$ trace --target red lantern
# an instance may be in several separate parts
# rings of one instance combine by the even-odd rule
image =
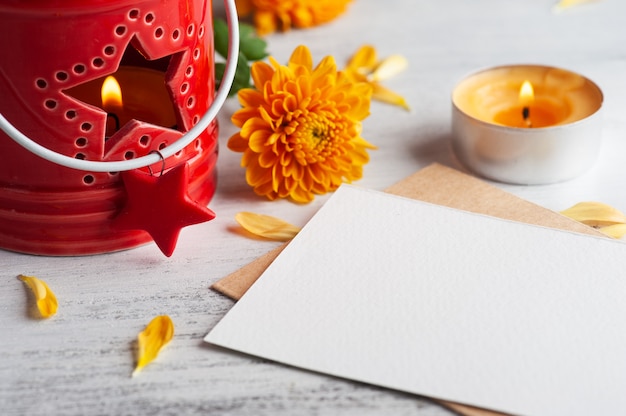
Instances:
[[[81,162],[127,161],[148,160],[132,175],[166,176],[174,167],[183,182],[180,196],[191,206],[206,207],[215,190],[215,167],[217,155],[217,125],[204,117],[214,100],[214,75],[211,2],[206,0],[1,0],[0,8],[0,114],[21,134],[53,153]],[[22,252],[49,255],[83,255],[120,250],[146,243],[155,236],[148,229],[125,222],[120,228],[118,217],[126,210],[133,199],[115,163],[106,169],[77,169],[73,164],[46,160],[15,142],[14,136],[0,132],[0,248]],[[161,222],[160,213],[169,203],[168,194],[144,206],[145,214],[155,224]],[[176,217],[166,254],[170,255],[180,227],[187,225]],[[111,75],[119,86],[112,93],[103,91],[103,83]],[[190,143],[160,160],[161,156],[180,145],[181,140]],[[206,218],[189,220],[189,224],[212,218],[207,208]],[[190,137],[192,132],[205,124],[209,126]]]

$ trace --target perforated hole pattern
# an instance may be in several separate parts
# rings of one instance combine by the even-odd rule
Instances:
[[[66,83],[74,76],[85,76],[90,70],[99,72],[106,69],[107,63],[104,57],[109,58],[114,58],[117,53],[116,45],[107,45],[102,49],[103,57],[97,56],[93,58],[88,66],[80,62],[72,65],[71,71],[59,70],[54,73],[53,81],[60,84]],[[173,29],[170,35],[173,42],[182,40],[181,32],[192,38],[196,32],[195,24],[189,24],[183,32],[182,28]],[[48,97],[43,98],[43,108],[49,111],[56,111],[60,105],[56,99]],[[127,24],[134,24],[141,19],[141,11],[137,9],[130,9],[127,14]],[[35,88],[42,92],[47,91],[50,84],[45,78],[39,77],[34,82]],[[130,32],[127,25],[121,24],[114,28],[114,36],[118,38],[126,36]],[[90,143],[85,136],[77,136],[74,143],[76,150],[84,148]],[[64,111],[64,118],[69,121],[79,119],[79,112],[73,108]],[[157,20],[154,12],[148,11],[143,17],[142,22],[147,26],[151,25]],[[165,28],[158,26],[153,31],[154,39],[162,39],[166,34]],[[79,131],[85,133],[93,130],[93,124],[86,122],[79,124]],[[144,147],[149,147],[152,140],[150,136],[144,135],[139,139],[139,144]],[[183,82],[179,88],[180,94],[185,95],[190,93],[190,86],[188,82]],[[194,76],[194,65],[188,65],[185,69],[185,76],[188,80]],[[188,109],[192,109],[195,105],[195,95],[189,95],[185,102]],[[82,182],[87,185],[92,185],[96,179],[93,175],[85,175]],[[205,34],[205,27],[201,24],[197,29],[197,36],[200,40]],[[200,57],[201,53],[200,49],[195,48],[192,54],[193,58],[196,62]],[[200,115],[196,114],[192,116],[192,125],[199,123]],[[129,151],[123,156],[127,159],[135,158],[135,152]],[[86,158],[85,153],[77,152],[74,156],[79,159]],[[160,143],[159,149],[166,147],[166,143]],[[196,148],[200,147],[199,140],[196,144]]]

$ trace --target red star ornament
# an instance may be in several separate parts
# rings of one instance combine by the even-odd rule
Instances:
[[[163,253],[168,257],[172,256],[181,228],[211,220],[216,217],[214,212],[193,200],[187,193],[188,179],[188,164],[184,163],[176,166],[160,176],[156,176],[137,170],[122,172],[121,176],[127,193],[127,202],[114,220],[112,227],[119,230],[143,230],[148,233]]]

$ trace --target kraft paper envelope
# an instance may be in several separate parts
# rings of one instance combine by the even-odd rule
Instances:
[[[626,243],[504,220],[345,185],[334,194],[241,299],[205,338],[210,343],[306,369],[408,392],[517,414],[567,416],[611,413],[626,407],[626,331],[626,304],[622,301],[626,288],[621,259],[626,258]]]
[[[578,223],[549,210],[505,192],[480,180],[450,168],[438,164],[434,164],[421,170],[387,189],[389,193],[473,212],[550,227],[601,236],[596,230]],[[218,281],[211,288],[237,301],[256,280],[283,249],[284,245],[267,253],[248,265]],[[498,413],[454,403],[438,401],[442,404],[465,416],[494,416]]]

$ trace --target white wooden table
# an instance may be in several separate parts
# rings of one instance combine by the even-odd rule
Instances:
[[[201,339],[234,304],[231,300],[208,289],[211,284],[279,244],[246,237],[239,232],[233,216],[243,210],[275,215],[297,224],[304,224],[327,199],[321,196],[308,206],[282,201],[270,202],[255,196],[245,182],[239,156],[225,148],[226,139],[236,130],[228,120],[239,104],[233,98],[221,112],[219,189],[210,206],[218,215],[214,221],[184,229],[173,257],[165,258],[153,244],[127,251],[99,256],[58,258],[40,257],[0,251],[0,415],[136,415],[147,414],[172,415],[447,415],[450,411],[422,398],[301,371],[206,345]],[[496,184],[506,190],[551,209],[560,210],[582,200],[598,200],[626,209],[626,1],[603,0],[558,14],[552,13],[553,0],[498,1],[355,0],[345,15],[326,26],[267,37],[270,52],[283,63],[298,44],[308,44],[317,62],[328,53],[334,55],[341,66],[360,45],[371,42],[382,56],[400,52],[410,60],[409,70],[384,84],[405,95],[412,108],[412,112],[374,102],[362,136],[377,146],[359,185],[381,190],[434,161],[462,170],[449,150],[451,88],[464,76],[480,68],[509,63],[537,63],[564,67],[584,74],[598,83],[605,93],[603,147],[598,163],[586,175],[562,184],[530,187]],[[157,314],[170,314],[176,325],[175,338],[156,360],[136,378],[130,377],[134,364],[133,341],[150,319]],[[55,291],[60,303],[58,315],[48,321],[29,318],[27,294],[18,274],[35,275],[45,279]]]

